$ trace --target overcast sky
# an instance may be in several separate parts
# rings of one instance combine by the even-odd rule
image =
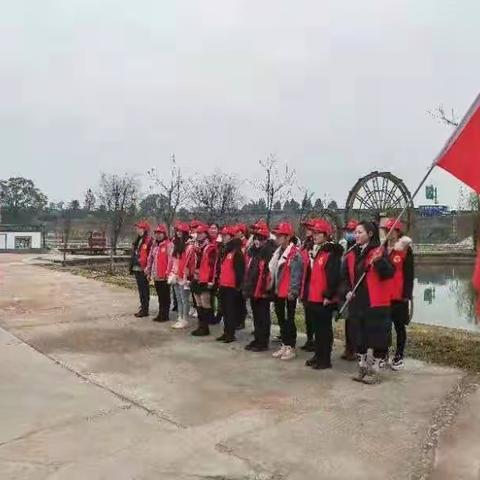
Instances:
[[[357,178],[375,169],[392,170],[413,190],[451,131],[426,113],[441,103],[463,114],[480,90],[480,2],[476,0],[169,0],[28,0],[3,2],[0,20],[0,118],[1,178],[17,175],[31,178],[54,200],[80,198],[88,187],[96,185],[100,171],[136,172],[143,175],[148,168],[166,166],[173,151],[185,171],[212,171],[217,167],[248,177],[258,175],[258,161],[271,152],[296,167],[298,180],[321,196],[327,194],[342,204]],[[439,187],[440,201],[456,206],[460,182],[439,171],[432,178]]]

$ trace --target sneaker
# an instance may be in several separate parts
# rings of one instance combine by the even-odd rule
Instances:
[[[272,356],[274,358],[281,358],[283,355],[286,348],[286,346],[282,344],[280,348],[273,353]]]
[[[387,366],[388,360],[384,359],[381,359],[379,362],[379,367],[380,369],[384,369]]]
[[[182,318],[179,318],[176,323],[171,327],[174,329],[183,329],[188,327],[189,323],[186,319]]]
[[[392,360],[390,364],[391,369],[395,371],[398,371],[404,368],[404,362],[403,357],[399,356],[395,356]]]
[[[305,366],[313,368],[318,362],[317,356],[315,355],[309,359],[305,362]]]
[[[287,360],[292,360],[296,358],[296,349],[290,346],[286,346],[283,354],[280,358],[280,360],[289,361]]]
[[[363,384],[364,379],[366,376],[368,371],[366,367],[364,366],[360,366],[358,372],[352,379],[353,380],[357,382],[362,382]]]

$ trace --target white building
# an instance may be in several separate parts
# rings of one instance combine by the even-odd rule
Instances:
[[[0,225],[0,251],[38,250],[43,248],[43,233],[40,227],[29,225]]]

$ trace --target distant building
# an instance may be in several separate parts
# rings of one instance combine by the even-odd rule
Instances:
[[[44,248],[43,234],[42,227],[33,225],[14,225],[4,224],[0,226],[0,252],[17,251],[35,251]]]

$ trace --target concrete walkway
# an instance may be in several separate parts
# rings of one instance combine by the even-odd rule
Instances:
[[[61,272],[53,271],[31,264],[27,256],[0,254],[0,364],[0,479],[89,479],[218,479],[241,480],[396,479],[421,478],[452,479],[480,479],[480,395],[476,389],[476,378],[457,370],[409,360],[403,373],[386,372],[384,384],[370,387],[350,381],[356,367],[340,360],[336,351],[333,371],[321,372],[304,368],[305,354],[292,363],[283,363],[266,354],[245,353],[246,332],[238,344],[220,345],[209,338],[198,339],[131,315],[138,307],[135,292]]]

